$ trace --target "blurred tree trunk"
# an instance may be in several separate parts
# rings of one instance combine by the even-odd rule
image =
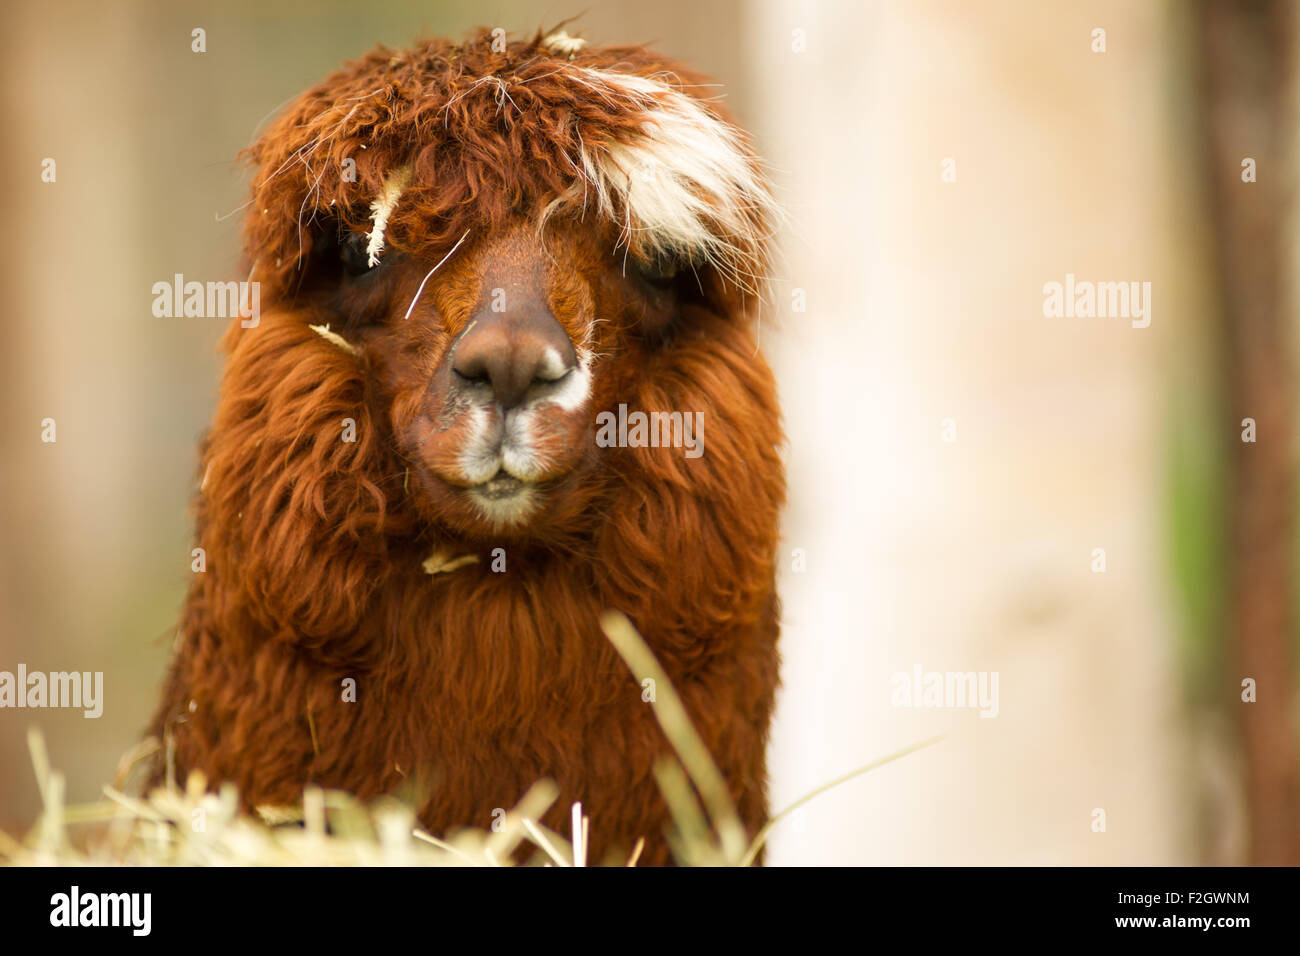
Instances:
[[[1250,831],[1248,849],[1250,864],[1300,863],[1300,789],[1293,714],[1291,567],[1294,419],[1290,386],[1290,311],[1284,278],[1287,257],[1289,194],[1288,156],[1291,35],[1286,0],[1201,0],[1197,13],[1206,113],[1206,163],[1211,191],[1215,250],[1222,298],[1220,338],[1228,392],[1229,428],[1235,432],[1244,418],[1255,420],[1258,440],[1249,444],[1234,433],[1229,445],[1230,542],[1228,595],[1229,685],[1225,690],[1239,700],[1241,679],[1251,677],[1257,683],[1257,702],[1238,704]],[[1243,160],[1255,160],[1257,182],[1243,180]]]

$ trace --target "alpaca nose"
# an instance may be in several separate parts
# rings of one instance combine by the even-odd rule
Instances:
[[[536,309],[523,316],[488,312],[477,315],[458,341],[452,358],[452,371],[465,384],[473,383],[489,386],[495,400],[504,411],[520,405],[531,386],[558,381],[577,365],[576,354],[570,338],[548,309]]]

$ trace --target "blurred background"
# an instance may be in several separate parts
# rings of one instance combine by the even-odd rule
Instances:
[[[843,773],[938,734],[939,742],[824,794],[779,824],[770,864],[1151,864],[1300,862],[1294,588],[1295,254],[1291,186],[1293,21],[1288,3],[1075,2],[624,0],[320,3],[287,0],[109,3],[18,0],[0,12],[2,202],[11,213],[0,270],[8,306],[0,383],[0,669],[104,671],[105,712],[0,710],[0,830],[25,832],[40,806],[24,735],[39,724],[73,801],[95,800],[152,712],[189,571],[196,443],[214,408],[223,320],[154,318],[151,285],[172,276],[238,279],[239,213],[249,178],[234,156],[287,100],[378,43],[401,47],[422,34],[461,36],[479,24],[525,35],[580,14],[566,29],[595,43],[648,43],[720,79],[734,114],[755,135],[790,217],[763,347],[778,373],[786,416],[790,491],[782,555],[784,681],[770,757],[774,811]],[[1151,283],[1150,320],[1044,316],[1044,284],[1079,281]],[[996,672],[999,712],[895,706],[896,673]],[[57,420],[57,443],[40,441],[44,418]],[[206,53],[190,52],[194,28],[206,30]],[[56,182],[42,182],[44,159],[56,160]],[[1243,418],[1255,421],[1255,442],[1242,442]]]

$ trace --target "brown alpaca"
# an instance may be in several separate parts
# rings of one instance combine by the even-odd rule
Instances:
[[[171,741],[178,776],[194,769],[237,785],[246,806],[294,803],[307,783],[373,797],[421,784],[419,818],[434,833],[489,825],[539,778],[556,780],[562,796],[544,822],[567,834],[567,806],[580,799],[590,817],[590,858],[611,859],[645,837],[644,863],[668,862],[667,813],[651,769],[670,748],[638,683],[598,627],[602,610],[619,609],[634,622],[676,686],[752,836],[765,820],[765,749],[778,674],[775,562],[784,486],[775,385],[751,331],[768,262],[774,208],[757,160],[704,79],[644,48],[587,49],[564,33],[501,45],[485,29],[462,45],[436,39],[400,53],[380,48],[299,97],[249,151],[256,173],[244,231],[248,271],[260,285],[260,316],[232,323],[222,344],[229,355],[213,425],[202,446],[196,534],[208,567],[193,579],[154,733]],[[621,445],[610,419],[628,423]]]

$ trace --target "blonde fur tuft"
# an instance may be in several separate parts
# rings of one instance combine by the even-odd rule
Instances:
[[[571,57],[586,46],[587,41],[582,38],[572,36],[565,31],[561,30],[546,37],[541,43],[544,47],[554,52]]]
[[[373,229],[368,235],[367,251],[368,255],[368,266],[372,268],[378,264],[385,244],[385,233],[388,222],[402,193],[410,182],[412,175],[412,168],[408,165],[399,168],[389,175],[378,198],[370,206]]]
[[[590,190],[598,213],[622,225],[623,240],[635,254],[649,258],[660,254],[687,264],[702,263],[715,267],[726,279],[749,293],[759,293],[767,281],[765,249],[782,214],[742,132],[709,112],[698,100],[663,81],[606,70],[574,67],[574,78],[602,98],[628,100],[647,115],[641,136],[631,141],[591,147],[580,144],[576,165],[584,204]],[[551,206],[573,201],[575,197],[566,197]]]

